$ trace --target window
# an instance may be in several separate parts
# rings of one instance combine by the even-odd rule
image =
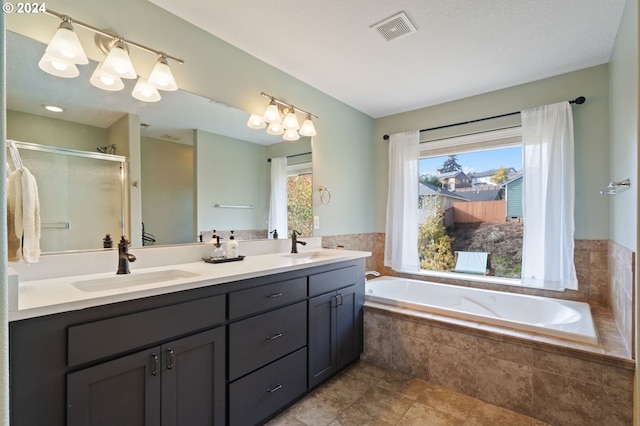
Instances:
[[[511,128],[421,143],[420,167],[418,240],[421,270],[432,271],[487,274],[504,278],[520,278],[522,257],[523,216],[522,211],[522,144],[521,127]],[[479,257],[482,265],[473,264]]]

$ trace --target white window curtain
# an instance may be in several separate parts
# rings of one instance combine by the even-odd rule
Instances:
[[[278,238],[287,238],[287,207],[288,201],[287,178],[287,161],[286,157],[271,158],[270,186],[271,190],[270,195],[269,222],[268,233],[277,230]]]
[[[522,111],[523,147],[523,167],[524,171],[523,194],[524,223],[523,248],[522,281],[524,285],[554,290],[577,289],[577,280],[573,258],[574,252],[574,147],[572,110],[568,101]]]
[[[418,188],[419,178],[418,171],[419,149],[419,131],[409,132],[391,135],[389,145],[389,183],[386,216],[386,235],[384,265],[398,271],[410,272],[419,270],[418,237],[416,230],[418,222]]]

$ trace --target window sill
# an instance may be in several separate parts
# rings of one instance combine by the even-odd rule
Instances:
[[[532,288],[523,285],[520,279],[499,277],[460,273],[456,272],[448,272],[424,270],[421,270],[417,272],[401,271],[403,273],[428,277],[433,277],[451,279],[465,281],[470,281],[484,283],[497,284],[527,288]]]

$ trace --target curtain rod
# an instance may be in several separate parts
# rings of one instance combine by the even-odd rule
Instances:
[[[467,121],[429,128],[418,131],[421,132],[436,130],[458,126],[478,122],[519,114],[522,111],[517,111],[504,114],[488,117]],[[583,104],[586,100],[585,96],[580,96],[575,99],[568,102],[571,104]],[[384,135],[383,137],[384,141],[389,139],[389,135]]]
[[[291,158],[300,156],[309,155],[313,153],[311,152],[304,152],[306,153],[302,153],[286,156],[286,158]],[[272,158],[268,158],[267,161],[270,162],[272,161]]]

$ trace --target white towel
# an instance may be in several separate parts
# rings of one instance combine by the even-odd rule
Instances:
[[[40,218],[40,210],[37,183],[34,176],[25,167],[22,171],[21,185],[22,195],[22,223],[23,231],[22,252],[24,260],[29,263],[37,263],[40,255],[40,237],[41,233]]]
[[[22,259],[29,263],[37,263],[41,252],[40,247],[40,211],[37,185],[35,177],[26,168],[13,171],[9,176],[7,194],[8,256],[9,261],[18,261]]]
[[[18,261],[22,259],[21,245],[22,229],[22,193],[21,186],[22,170],[17,169],[10,173],[7,185],[7,228],[8,250],[8,261]]]

